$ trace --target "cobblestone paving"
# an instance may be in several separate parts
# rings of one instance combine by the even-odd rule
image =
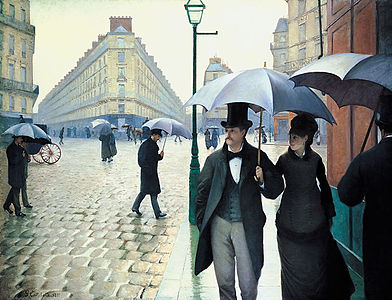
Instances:
[[[168,213],[168,218],[155,220],[148,195],[140,207],[144,215],[140,218],[131,212],[131,205],[139,190],[139,178],[140,170],[137,164],[137,152],[139,145],[124,141],[117,141],[118,153],[111,164],[100,162],[100,144],[99,140],[75,139],[66,139],[62,148],[63,154],[59,162],[53,165],[40,165],[33,162],[29,164],[28,192],[32,210],[23,209],[28,216],[22,219],[2,212],[0,218],[0,299],[11,299],[15,297],[40,299],[44,297],[84,299],[131,299],[136,298],[151,299],[155,297],[180,225],[187,210],[190,149],[189,141],[177,144],[171,141],[167,141],[164,159],[159,165],[162,192],[158,198],[162,211]]]
[[[53,165],[40,165],[33,162],[29,164],[28,192],[32,210],[23,209],[27,216],[22,219],[1,212],[0,220],[0,299],[52,299],[66,298],[79,299],[154,299],[156,295],[180,225],[187,211],[188,205],[188,184],[191,141],[176,143],[170,138],[166,144],[164,160],[158,164],[162,191],[158,198],[162,211],[168,213],[168,218],[155,220],[148,195],[140,207],[144,215],[140,218],[131,212],[131,205],[139,190],[139,178],[140,170],[137,164],[137,152],[139,145],[124,141],[117,141],[118,154],[110,164],[100,161],[100,142],[95,139],[66,139],[62,148],[63,154],[59,162]],[[274,162],[287,147],[269,145],[269,155]],[[209,153],[205,149],[203,140],[199,139],[201,166]],[[326,148],[320,148],[324,158]]]

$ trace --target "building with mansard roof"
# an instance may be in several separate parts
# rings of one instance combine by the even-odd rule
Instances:
[[[105,35],[98,35],[98,41],[93,41],[92,46],[77,63],[76,67],[71,70],[49,93],[39,105],[38,118],[56,132],[64,126],[66,136],[84,137],[86,133],[86,127],[91,127],[91,121],[98,118],[105,119],[118,127],[120,132],[122,124],[129,124],[139,128],[146,119],[166,117],[175,119],[182,123],[186,122],[185,111],[182,107],[182,103],[173,90],[152,56],[148,55],[146,48],[141,39],[132,30],[132,17],[110,17],[110,31]]]

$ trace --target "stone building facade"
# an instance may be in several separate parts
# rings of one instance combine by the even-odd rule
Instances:
[[[319,19],[319,12],[318,1],[312,0],[285,0],[288,4],[288,19],[283,18],[279,19],[274,35],[274,41],[271,45],[271,51],[274,58],[274,70],[282,72],[291,75],[297,70],[315,60],[321,55],[326,53],[327,41],[326,20],[326,10],[327,0],[321,0],[321,9],[322,33],[323,47],[321,46]],[[274,132],[275,140],[287,140],[288,136],[289,124],[295,114],[291,113],[280,113],[275,116],[274,121]],[[321,134],[321,142],[326,144],[326,122],[322,120],[317,120]],[[317,94],[326,102],[326,98],[321,93]],[[323,49],[323,53],[321,53],[321,47]],[[284,41],[287,37],[286,43]]]
[[[121,133],[123,124],[130,124],[139,128],[145,120],[161,117],[166,117],[175,119],[185,124],[185,111],[182,107],[182,103],[173,90],[152,56],[148,55],[145,46],[132,30],[132,17],[110,17],[110,31],[105,35],[98,36],[98,40],[93,42],[91,47],[77,63],[76,67],[69,72],[50,92],[39,105],[38,117],[41,122],[47,124],[51,130],[57,132],[64,126],[66,136],[75,137],[85,137],[87,128],[91,127],[91,121],[102,118],[117,126]]]
[[[7,128],[19,122],[19,115],[22,114],[26,122],[32,122],[33,107],[38,95],[38,86],[33,84],[33,58],[35,43],[35,27],[30,24],[30,2],[25,0],[0,1],[0,105],[0,132],[2,132]],[[0,137],[2,143],[7,143],[8,140]]]
[[[221,121],[225,121],[227,117],[227,106],[223,106],[217,108],[210,111],[207,111],[203,108],[199,127],[204,130],[209,127],[213,126],[217,126],[219,128],[223,130],[220,123]],[[222,76],[232,73],[232,71],[226,64],[222,63],[222,59],[218,57],[214,57],[209,59],[209,64],[205,72],[204,79],[204,86],[209,82],[214,80]]]

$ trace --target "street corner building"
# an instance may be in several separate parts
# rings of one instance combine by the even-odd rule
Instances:
[[[38,96],[39,90],[38,86],[33,83],[33,56],[35,49],[35,27],[30,24],[30,2],[21,0],[2,0],[0,3],[0,133],[4,132],[7,128],[18,123],[21,114],[26,122],[32,122],[33,116],[33,106]],[[10,137],[0,135],[0,195],[4,198],[5,191],[9,189],[7,182],[7,162],[5,149],[12,140]]]
[[[42,123],[47,124],[50,133],[57,132],[63,127],[65,127],[64,137],[86,137],[86,127],[91,127],[91,122],[97,118],[105,119],[116,126],[126,136],[125,130],[120,126],[127,124],[140,128],[145,120],[162,117],[173,118],[184,124],[186,116],[180,100],[173,90],[152,56],[148,55],[145,44],[132,31],[132,17],[110,17],[110,31],[105,35],[99,35],[97,41],[93,41],[91,49],[87,50],[77,64],[49,93],[39,105],[38,120]]]

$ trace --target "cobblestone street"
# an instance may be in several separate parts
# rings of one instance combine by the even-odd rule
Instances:
[[[139,190],[139,176],[140,170],[137,164],[137,152],[139,145],[135,146],[133,142],[117,141],[118,154],[112,163],[100,162],[100,142],[96,139],[65,139],[65,144],[62,148],[63,153],[59,162],[53,165],[40,165],[34,162],[29,163],[28,193],[30,203],[34,206],[32,210],[22,209],[28,215],[22,219],[2,212],[0,218],[1,233],[0,250],[0,299],[11,299],[17,296],[28,299],[57,299],[62,298],[85,299],[155,299],[181,224],[188,211],[188,185],[191,142],[174,143],[173,138],[168,138],[165,149],[165,158],[158,164],[162,193],[157,197],[162,211],[168,213],[168,218],[155,220],[149,197],[146,197],[140,209],[143,214],[140,218],[131,212],[131,205]],[[275,164],[278,156],[286,150],[287,145],[263,145],[263,149]],[[201,166],[208,154],[201,137],[199,142]],[[325,157],[326,147],[320,147],[315,149]]]

